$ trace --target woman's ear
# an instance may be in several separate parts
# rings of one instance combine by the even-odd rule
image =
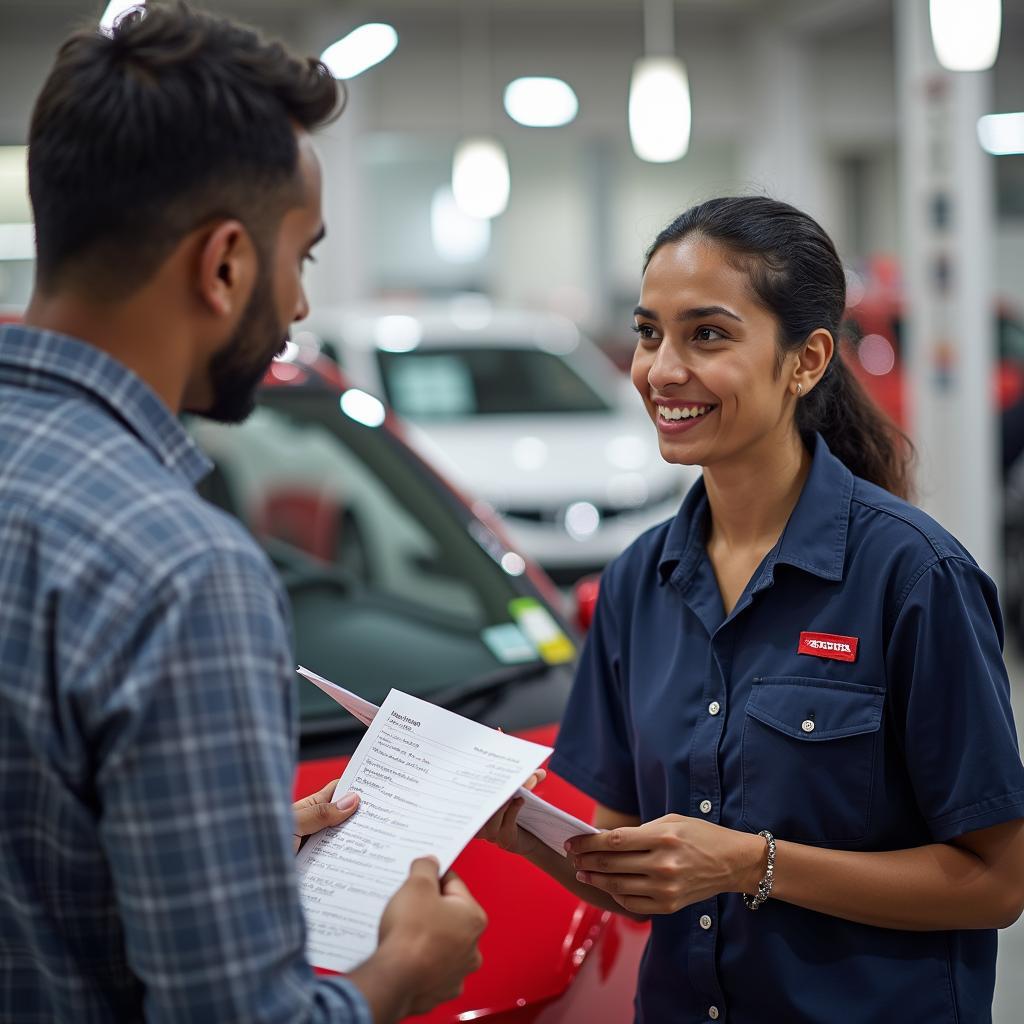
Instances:
[[[199,255],[196,284],[200,300],[210,313],[217,317],[230,317],[245,308],[257,277],[258,255],[248,231],[239,220],[227,220],[217,223],[203,240]]]
[[[801,349],[793,370],[791,388],[802,397],[808,395],[824,374],[833,357],[836,346],[832,333],[822,327],[812,332]]]

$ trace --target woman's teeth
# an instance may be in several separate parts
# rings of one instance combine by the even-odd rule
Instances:
[[[703,415],[712,410],[714,405],[695,405],[683,407],[668,407],[659,405],[657,408],[659,417],[668,420],[677,420],[693,418]]]

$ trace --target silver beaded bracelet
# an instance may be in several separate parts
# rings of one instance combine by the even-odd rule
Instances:
[[[756,910],[768,899],[772,890],[776,847],[774,838],[770,832],[765,830],[757,833],[767,841],[767,868],[764,876],[758,885],[757,892],[752,896],[742,892],[743,901],[749,910]]]

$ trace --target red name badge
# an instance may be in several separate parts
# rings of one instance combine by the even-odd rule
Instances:
[[[852,662],[856,660],[859,638],[854,637],[812,632],[802,632],[800,635],[797,653],[830,659]]]

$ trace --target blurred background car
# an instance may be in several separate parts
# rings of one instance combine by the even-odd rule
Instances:
[[[848,291],[848,302],[844,317],[843,331],[850,348],[847,353],[849,365],[877,404],[902,428],[910,429],[906,403],[909,389],[905,350],[906,301],[898,268],[891,260],[876,258],[863,277],[855,277]],[[1024,322],[1018,309],[1008,300],[1000,299],[993,304],[991,324],[995,344],[993,374],[990,387],[992,408],[1000,414],[1003,443],[1003,464],[1006,469],[1024,449],[1024,413],[1019,427],[1011,410],[1024,408]]]
[[[297,661],[380,704],[393,686],[535,742],[552,745],[569,691],[578,638],[558,610],[558,594],[540,570],[515,550],[496,518],[481,517],[403,442],[401,426],[375,397],[349,386],[329,360],[273,363],[254,414],[240,427],[190,419],[189,428],[216,466],[199,488],[206,498],[240,519],[261,543],[278,572],[291,605]],[[468,978],[463,995],[416,1020],[445,1024],[471,1019],[546,1024],[586,1020],[631,1020],[637,968],[648,929],[582,903],[525,861],[474,840],[454,865],[488,913],[489,925],[481,944],[485,966]],[[301,731],[296,797],[313,792],[340,775],[365,728],[319,690],[296,675]],[[546,798],[586,821],[592,815],[593,801],[551,774],[537,790]]]
[[[295,331],[296,346],[316,346],[334,355],[352,381],[387,402],[412,426],[408,437],[417,449],[463,488],[501,513],[518,548],[536,559],[560,585],[600,569],[646,529],[674,515],[700,470],[664,464],[647,415],[628,379],[569,319],[551,314],[492,308],[485,298],[464,296],[441,304],[318,310]]]
[[[1002,573],[1000,596],[1007,630],[1019,650],[1024,650],[1024,322],[1017,307],[1003,298],[991,304],[991,328],[995,346],[988,398],[990,412],[997,422],[996,433],[1002,481]],[[897,266],[888,260],[877,260],[864,276],[863,285],[857,280],[849,291],[844,323],[844,355],[849,366],[876,403],[905,431],[912,431],[908,409],[909,388],[905,354],[906,304]],[[940,364],[933,368],[937,386],[944,386],[943,375],[948,371]],[[587,612],[579,611],[585,621]]]

